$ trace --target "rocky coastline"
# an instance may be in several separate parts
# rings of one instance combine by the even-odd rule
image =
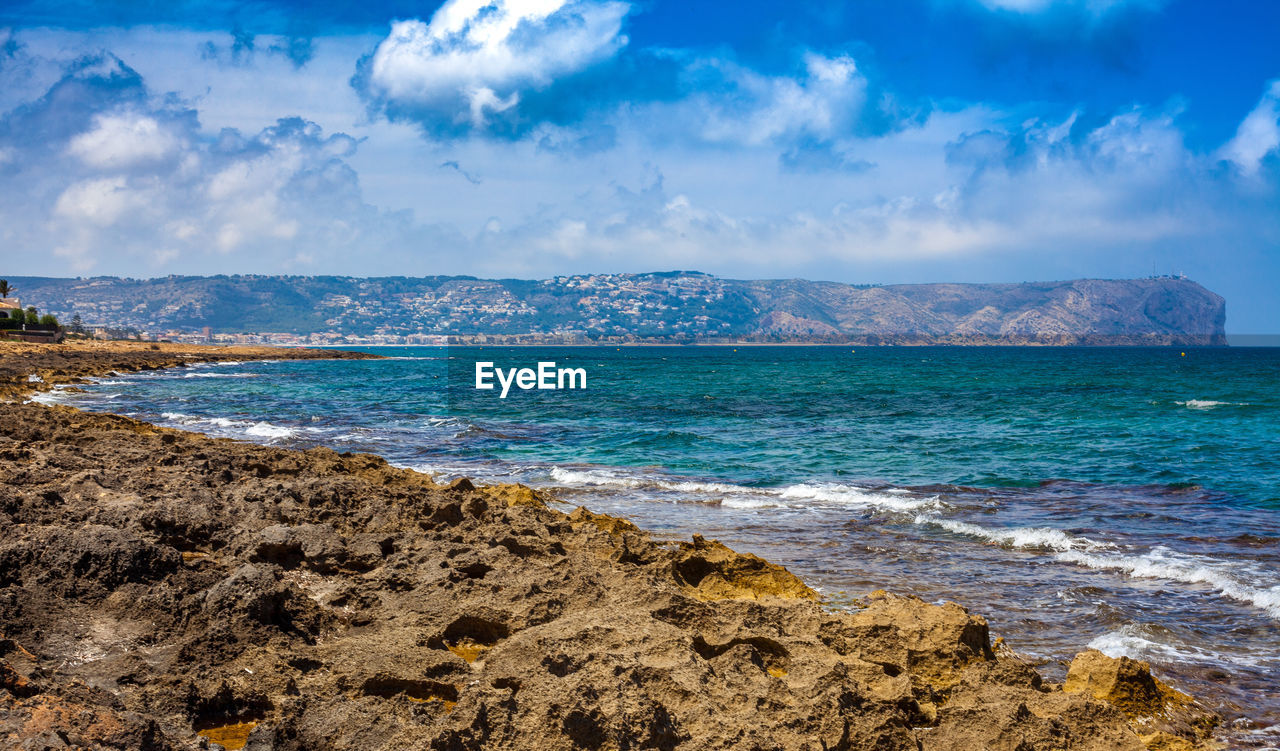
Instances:
[[[265,447],[26,401],[31,392],[93,376],[204,361],[364,356],[333,351],[97,344],[0,344],[0,595],[0,748],[29,749],[721,749],[1211,749],[1216,715],[1151,675],[1146,664],[1085,650],[1072,662],[1064,684],[1050,684],[989,632],[985,620],[961,607],[875,591],[849,612],[825,610],[819,595],[782,567],[698,537],[683,543],[660,543],[624,519],[595,514],[519,485],[477,487],[465,479],[444,485],[371,455]]]

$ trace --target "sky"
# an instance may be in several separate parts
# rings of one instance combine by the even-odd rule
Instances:
[[[1228,0],[808,0],[804,2],[633,0],[264,1],[176,0],[166,3],[6,0],[0,4],[0,273],[11,276],[152,276],[227,273],[519,277],[693,269],[735,278],[808,278],[860,283],[1020,281],[1183,273],[1227,298],[1229,333],[1280,334],[1280,12],[1280,2]]]

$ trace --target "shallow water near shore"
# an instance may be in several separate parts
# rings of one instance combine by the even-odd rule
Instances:
[[[1268,748],[1280,740],[1280,590],[1280,349],[1005,349],[789,347],[483,348],[372,349],[389,360],[225,363],[102,379],[83,393],[56,392],[39,397],[87,409],[128,414],[160,424],[283,446],[366,451],[446,479],[459,475],[546,487],[568,503],[628,517],[659,535],[686,538],[695,531],[784,564],[822,591],[835,607],[878,587],[938,601],[951,598],[989,618],[993,632],[1060,680],[1064,661],[1085,645],[1150,661],[1160,673],[1241,721],[1229,735],[1235,747]],[[550,361],[587,371],[587,390],[497,393],[472,388],[477,359],[517,368]]]

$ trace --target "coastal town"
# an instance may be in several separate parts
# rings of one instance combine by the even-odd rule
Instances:
[[[80,314],[87,334],[100,338],[131,338],[192,343],[294,346],[357,345],[434,345],[452,342],[511,344],[572,344],[630,342],[648,338],[689,340],[728,333],[737,321],[724,320],[721,308],[726,295],[725,280],[689,271],[668,274],[560,276],[535,282],[491,281],[466,278],[383,279],[313,278],[307,308],[280,317],[275,330],[237,320],[235,305],[229,312],[225,290],[209,290],[198,279],[179,277],[144,281],[106,278],[68,280],[40,291],[64,320]],[[265,293],[284,312],[281,297],[297,298],[297,291],[279,289],[297,284],[297,277],[246,277],[244,283],[272,288]]]

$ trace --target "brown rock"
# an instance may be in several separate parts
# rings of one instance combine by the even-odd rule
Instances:
[[[818,594],[784,568],[750,554],[741,554],[714,540],[708,541],[699,535],[694,535],[692,543],[682,543],[673,564],[675,579],[703,600],[734,599],[758,599],[766,597],[818,600]]]
[[[1124,657],[1112,658],[1096,650],[1090,649],[1078,654],[1071,663],[1063,689],[1067,693],[1087,693],[1097,699],[1111,703],[1132,717],[1148,717],[1165,713],[1171,708],[1188,704],[1192,701],[1190,697],[1160,682],[1151,675],[1149,664]]]

